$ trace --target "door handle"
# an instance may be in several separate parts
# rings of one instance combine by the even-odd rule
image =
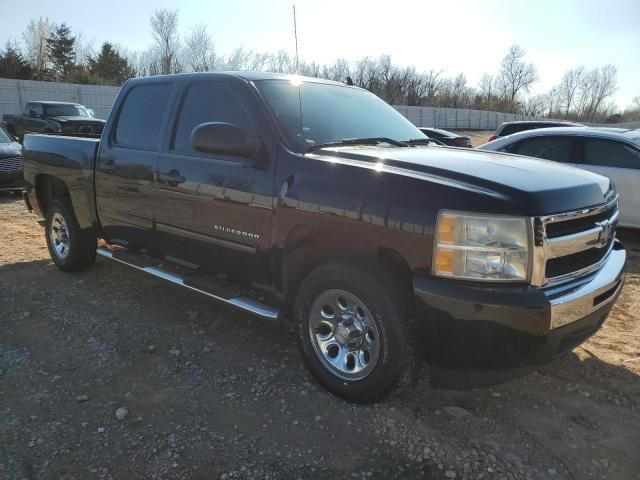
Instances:
[[[160,173],[158,178],[160,183],[165,183],[173,187],[177,187],[181,183],[183,183],[187,180],[182,176],[178,170],[173,169],[168,172]]]
[[[115,162],[111,157],[107,159],[100,162],[100,169],[108,174],[112,174],[114,171],[115,166]]]

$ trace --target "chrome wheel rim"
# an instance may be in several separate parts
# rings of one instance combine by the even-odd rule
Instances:
[[[379,359],[380,347],[380,337],[378,328],[368,308],[359,298],[347,291],[339,289],[332,289],[318,294],[311,307],[309,319],[309,335],[316,355],[326,369],[339,378],[353,381],[360,380],[368,376],[374,369]]]
[[[67,224],[64,218],[61,214],[56,212],[52,217],[49,232],[50,239],[54,254],[60,259],[64,259],[69,255],[70,243]]]

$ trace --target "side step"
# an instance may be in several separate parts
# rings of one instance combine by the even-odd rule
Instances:
[[[193,290],[222,302],[232,305],[263,318],[272,319],[278,319],[279,309],[262,303],[256,300],[241,295],[240,290],[232,286],[219,282],[214,279],[193,273],[184,273],[177,271],[180,267],[174,268],[157,263],[151,258],[123,251],[112,251],[105,247],[97,247],[97,254],[104,257],[109,258],[173,283]]]

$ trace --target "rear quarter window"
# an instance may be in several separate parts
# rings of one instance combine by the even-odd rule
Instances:
[[[128,92],[119,112],[117,122],[114,140],[118,145],[147,150],[156,150],[159,145],[162,123],[167,112],[172,86],[168,83],[135,86]]]

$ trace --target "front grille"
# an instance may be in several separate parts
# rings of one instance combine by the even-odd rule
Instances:
[[[103,130],[104,125],[100,123],[92,124],[73,123],[64,125],[62,129],[62,133],[68,133],[97,134],[101,134]]]
[[[594,215],[563,221],[552,223],[548,223],[546,226],[546,232],[547,238],[551,239],[578,233],[593,228],[596,222],[604,221],[612,216],[616,208],[615,203],[605,210]]]
[[[21,157],[13,157],[9,158],[0,159],[0,173],[17,173],[23,170],[22,158]]]
[[[609,251],[609,247],[605,248],[593,248],[569,255],[548,260],[546,265],[545,274],[547,278],[552,278],[570,274],[577,271],[582,270],[600,262],[606,255]]]
[[[587,209],[580,211],[554,215],[546,218],[536,219],[534,233],[536,241],[536,248],[542,249],[543,255],[539,257],[540,261],[535,264],[533,276],[537,285],[555,284],[578,275],[582,276],[594,271],[610,252],[615,240],[615,228],[618,216],[618,203],[616,199],[604,206]]]

